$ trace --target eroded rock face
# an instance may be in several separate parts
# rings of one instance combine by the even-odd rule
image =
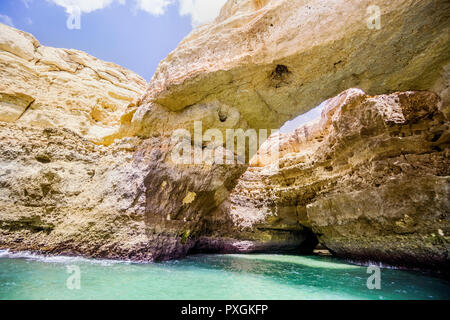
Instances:
[[[0,25],[0,126],[0,248],[151,261],[178,258],[194,252],[310,252],[319,240],[339,256],[445,269],[448,263],[448,92],[449,40],[448,1],[383,1],[378,3],[382,13],[380,30],[367,28],[369,1],[229,0],[215,23],[197,28],[161,63],[145,94],[133,103],[143,91],[143,81],[131,72],[78,51],[43,47],[31,35]],[[272,137],[259,152],[260,156],[251,166],[210,164],[178,165],[169,157],[176,146],[171,136],[177,128],[192,133],[195,121],[201,121],[203,129],[273,129],[326,99],[352,86],[362,87],[370,94],[382,94],[399,90],[435,90],[440,96],[430,92],[406,92],[373,97],[360,90],[350,90],[328,101],[322,118],[297,130],[294,134],[281,136],[281,160],[277,171],[270,149]],[[213,143],[191,146],[201,149],[210,147]]]
[[[67,129],[49,128],[43,129],[0,122],[0,168],[0,247],[19,250],[32,250],[47,253],[77,254],[100,257],[151,260],[152,254],[145,224],[145,210],[144,159],[138,160],[133,159],[136,142],[131,139],[122,142],[109,148],[98,146]]]
[[[133,102],[143,91],[143,80],[132,72],[112,64],[104,62],[79,51],[44,47],[31,35],[0,24],[0,59],[2,79],[0,86],[0,182],[0,247],[18,250],[32,250],[47,253],[81,254],[86,256],[152,261],[183,257],[191,250],[203,251],[211,230],[206,225],[211,214],[225,200],[246,166],[183,165],[179,166],[170,161],[174,142],[169,138],[175,128],[189,128],[197,116],[207,127],[222,123],[223,128],[240,125],[239,117],[217,105],[216,109],[200,106],[184,115],[176,115],[157,108],[146,113],[157,125],[152,129],[153,137],[143,140],[133,137],[116,140],[109,138],[121,122],[125,121],[137,111]],[[276,241],[271,245],[271,237],[243,237],[229,227],[229,233],[223,233],[224,239],[213,238],[214,246],[208,245],[208,250],[235,252],[251,252],[260,248],[275,247],[279,249],[300,247],[304,237],[300,234],[293,236],[289,243]],[[218,112],[226,114],[227,120],[217,118]],[[139,126],[149,128],[143,119]],[[196,246],[201,236],[203,245]]]
[[[292,251],[304,248],[305,241],[315,237],[311,234],[302,232],[301,228],[280,236],[277,232],[265,231],[242,232],[233,228],[233,223],[225,213],[217,209],[229,195],[246,166],[204,165],[177,165],[171,162],[170,157],[173,142],[160,136],[143,140],[135,138],[125,138],[107,147],[97,145],[66,129],[21,127],[15,124],[0,122],[0,168],[0,247],[15,250],[31,250],[44,253],[61,254],[77,254],[86,256],[144,261],[156,261],[183,257],[190,252],[225,252]]]
[[[311,228],[322,244],[339,256],[350,259],[369,261],[381,261],[392,265],[413,266],[444,270],[449,267],[450,225],[450,209],[449,152],[450,138],[449,123],[441,110],[443,101],[436,94],[429,92],[405,92],[372,97],[357,89],[351,89],[328,101],[320,118],[302,126],[290,134],[281,134],[279,172],[270,169],[274,160],[269,151],[263,148],[259,151],[261,159],[252,165],[239,181],[229,200],[231,217],[242,229],[269,228],[289,229],[301,226]]]
[[[54,48],[42,46],[33,36],[0,23],[0,120],[18,124],[44,128],[48,127],[69,129],[94,142],[101,143],[104,137],[117,130],[120,124],[120,118],[127,106],[134,103],[144,92],[146,83],[142,78],[130,71],[112,63],[102,61],[81,51]]]
[[[450,61],[450,23],[447,17],[450,7],[449,1],[377,1],[376,5],[381,9],[381,29],[370,29],[367,25],[372,12],[367,10],[375,3],[369,0],[333,1],[322,0],[304,1],[300,0],[244,1],[229,0],[215,22],[197,28],[160,64],[140,104],[155,103],[170,111],[186,111],[200,104],[218,103],[227,108],[232,108],[250,128],[278,128],[286,121],[351,87],[358,87],[373,95],[396,91],[419,90],[429,90],[439,82],[443,85],[442,90],[449,86],[438,80],[447,72],[443,69]]]
[[[30,34],[0,24],[0,223],[0,247],[19,250],[32,250],[49,253],[63,253],[115,258],[153,260],[153,254],[145,224],[145,157],[138,161],[133,159],[133,154],[141,142],[135,138],[124,139],[110,148],[96,145],[120,125],[120,117],[124,111],[144,91],[145,81],[132,72],[114,64],[101,61],[81,51],[44,47]]]
[[[170,138],[176,128],[191,129],[195,120],[201,120],[205,127],[243,127],[238,113],[217,104],[200,105],[183,114],[170,112],[153,103],[138,109],[133,102],[143,91],[143,80],[132,72],[110,63],[106,63],[79,51],[44,47],[31,35],[0,24],[0,59],[2,79],[0,86],[0,238],[0,247],[16,250],[31,250],[46,253],[82,254],[87,256],[152,261],[183,257],[190,251],[251,252],[259,250],[290,250],[299,248],[306,238],[300,231],[292,235],[288,242],[267,232],[263,238],[256,232],[243,235],[234,230],[224,214],[223,225],[229,230],[212,239],[213,227],[209,222],[217,209],[228,196],[239,177],[246,169],[246,165],[176,165],[170,158],[176,142]],[[145,139],[136,138],[144,131],[153,133]],[[130,124],[118,131],[119,123]]]

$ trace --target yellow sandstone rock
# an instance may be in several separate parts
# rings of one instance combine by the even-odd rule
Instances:
[[[328,100],[320,117],[301,126],[292,133],[275,135],[259,151],[259,157],[240,179],[229,199],[229,215],[237,228],[256,233],[265,229],[292,231],[307,228],[317,235],[320,242],[338,256],[361,261],[382,261],[388,264],[442,270],[448,268],[448,252],[450,221],[448,214],[450,210],[449,189],[450,164],[448,155],[450,143],[449,124],[441,110],[442,100],[433,92],[404,92],[371,97],[358,89],[349,89],[336,97]],[[280,142],[279,159],[271,154],[270,142],[278,138]],[[439,241],[429,238],[438,228],[440,237]],[[272,167],[276,160],[279,170],[274,171]]]
[[[112,63],[102,61],[78,50],[59,49],[41,46],[37,40],[31,35],[0,23],[0,121],[14,122],[19,125],[28,125],[36,127],[42,127],[67,128],[92,141],[99,143],[106,136],[117,130],[120,124],[120,118],[128,105],[132,104],[145,90],[146,83],[142,78],[130,71]]]
[[[161,63],[148,86],[139,76],[114,64],[101,61],[81,51],[44,47],[31,35],[0,24],[0,248],[151,261],[178,258],[195,252],[311,252],[318,241],[342,257],[448,270],[449,199],[448,194],[449,115],[450,3],[445,0],[399,0],[393,1],[345,0],[228,0],[215,22],[198,27]],[[291,134],[279,135],[281,142],[280,159],[271,152],[273,137],[261,148],[251,167],[204,163],[196,165],[175,164],[169,156],[175,147],[171,137],[175,129],[194,130],[194,121],[202,121],[202,131],[214,128],[222,132],[230,128],[274,129],[329,98],[322,117],[301,127]],[[379,28],[371,25],[371,5],[377,5],[381,13]],[[194,151],[208,146],[192,144]],[[274,170],[274,160],[280,169]]]
[[[171,111],[185,111],[214,102],[226,108],[232,108],[250,128],[278,129],[284,122],[306,111],[349,88],[357,87],[372,95],[396,91],[427,90],[437,85],[437,90],[446,90],[448,85],[439,80],[446,74],[444,67],[450,62],[450,22],[446,14],[450,11],[450,3],[444,0],[428,1],[393,1],[349,0],[283,0],[261,1],[250,0],[240,1],[228,0],[216,21],[199,27],[183,40],[175,50],[161,62],[141,103],[156,103]],[[372,14],[369,8],[375,4],[380,8],[380,29],[368,28]]]

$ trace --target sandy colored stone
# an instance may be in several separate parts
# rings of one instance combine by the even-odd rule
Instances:
[[[321,117],[302,126],[291,133],[271,137],[270,141],[278,137],[280,144],[279,171],[274,170],[274,158],[269,149],[262,147],[259,151],[259,157],[240,179],[230,198],[230,216],[238,228],[251,230],[265,228],[292,230],[300,225],[311,230],[317,235],[321,243],[338,256],[359,261],[381,261],[389,264],[410,267],[416,266],[438,270],[448,269],[449,259],[450,203],[449,158],[450,134],[448,121],[440,110],[442,99],[432,92],[405,92],[376,96],[370,96],[358,89],[351,89],[327,101]]]
[[[243,252],[274,251],[281,252],[297,250],[307,238],[301,231],[286,235],[268,231],[256,232],[241,232],[233,227],[232,221],[218,209],[231,191],[245,167],[177,165],[169,161],[172,141],[158,137],[142,140],[135,138],[125,138],[107,147],[97,145],[66,129],[25,127],[10,123],[0,122],[0,230],[0,248],[15,250],[29,250],[47,254],[68,254],[139,261],[155,261],[182,258],[189,253],[202,252]]]
[[[311,252],[318,240],[340,257],[436,269],[448,269],[448,198],[448,135],[449,39],[448,1],[381,1],[381,30],[367,28],[369,1],[229,0],[215,22],[195,29],[161,64],[146,90],[144,81],[131,72],[78,51],[41,46],[33,36],[0,24],[0,179],[0,248],[148,261],[172,259],[199,252]],[[202,121],[202,130],[238,128],[273,129],[333,96],[321,117],[289,134],[270,138],[260,150],[251,167],[214,164],[188,165],[175,164],[170,157],[176,143],[170,138],[176,128],[193,132],[194,121]],[[273,139],[281,140],[280,161],[271,152]],[[192,145],[193,150],[222,147],[212,144]],[[427,89],[438,93],[411,91]]]
[[[98,143],[102,142],[103,138],[116,131],[120,124],[120,118],[127,106],[133,103],[144,92],[146,84],[144,80],[133,72],[112,63],[102,61],[78,50],[59,49],[43,46],[31,35],[0,23],[0,121],[13,122],[22,125],[45,127],[67,128],[89,139]]]
[[[232,231],[231,220],[223,221],[223,231],[220,236],[211,238],[211,228],[207,226],[213,214],[228,196],[246,166],[204,165],[178,165],[172,162],[170,156],[175,144],[170,137],[175,128],[191,129],[195,120],[201,120],[206,128],[217,126],[223,129],[244,126],[238,113],[217,103],[199,105],[183,113],[169,112],[155,103],[139,109],[133,102],[144,90],[144,81],[132,72],[111,63],[101,61],[80,51],[44,47],[31,35],[6,26],[0,25],[0,140],[0,247],[15,250],[27,250],[56,254],[77,254],[87,256],[150,261],[180,258],[188,253],[209,250],[225,252],[250,252],[272,248],[293,250],[301,245],[305,238],[300,232],[288,239],[268,233],[247,235]],[[150,130],[152,134],[144,139],[138,138]],[[218,118],[216,114],[226,114],[226,120]]]
[[[245,1],[229,0],[216,21],[193,30],[160,64],[141,103],[156,103],[171,111],[190,110],[198,105],[214,102],[236,111],[249,127],[274,129],[278,128],[285,122],[349,88],[357,87],[372,95],[397,91],[418,90],[429,90],[438,82],[450,57],[450,23],[446,13],[450,11],[450,4],[444,0],[430,1],[393,1],[345,0],[333,1],[321,0],[305,1],[301,0]],[[368,29],[367,22],[370,16],[367,10],[374,3],[381,9],[381,29]]]
[[[145,173],[140,164],[131,158],[136,143],[132,141],[124,141],[110,148],[98,146],[67,129],[51,128],[44,129],[20,126],[12,123],[0,122],[0,204],[0,247],[21,250],[31,250],[46,253],[61,253],[114,258],[130,258],[146,260],[152,260],[152,252],[142,248],[148,248],[149,242],[145,226],[145,188],[143,184]]]

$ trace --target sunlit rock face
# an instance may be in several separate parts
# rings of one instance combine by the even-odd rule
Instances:
[[[228,196],[246,165],[178,165],[170,159],[175,143],[171,138],[174,129],[181,128],[191,130],[195,120],[199,120],[207,128],[243,127],[238,113],[217,104],[200,105],[185,113],[171,113],[152,103],[138,110],[134,102],[144,91],[144,81],[134,73],[111,63],[104,62],[79,51],[44,47],[31,35],[0,24],[0,71],[2,78],[0,85],[0,222],[0,247],[15,250],[28,250],[57,254],[76,254],[97,257],[152,261],[179,258],[191,252],[208,250],[218,252],[253,252],[259,250],[285,251],[299,249],[306,238],[300,231],[289,236],[289,241],[266,232],[264,238],[257,233],[241,236],[223,216],[222,226],[229,231],[221,233],[222,238],[209,238],[214,229],[207,224],[218,207]],[[151,137],[138,138],[143,131],[152,132]],[[119,125],[130,123],[130,118],[136,121],[128,127]]]
[[[0,24],[0,111],[0,121],[45,128],[49,127],[69,129],[90,140],[99,143],[118,128],[120,124],[120,118],[126,108],[143,94],[146,83],[142,78],[130,71],[112,63],[102,61],[83,52],[76,50],[60,49],[42,46],[32,35],[4,25]]]
[[[0,248],[15,250],[27,250],[56,254],[75,254],[94,257],[144,261],[153,261],[180,258],[191,252],[209,251],[220,252],[287,251],[299,249],[306,238],[300,231],[290,236],[290,240],[274,238],[268,232],[263,239],[257,231],[249,236],[233,230],[227,215],[221,218],[213,212],[229,193],[246,167],[177,165],[170,162],[171,141],[160,137],[145,139],[125,138],[106,147],[94,144],[68,129],[50,128],[43,129],[0,122],[0,238]],[[229,231],[214,239],[202,238],[211,235],[212,227]],[[222,224],[207,226],[211,216],[222,220]]]
[[[133,72],[112,63],[104,62],[81,51],[44,47],[30,34],[0,24],[0,247],[21,250],[74,254],[115,258],[152,259],[144,218],[145,208],[144,161],[135,161],[132,155],[140,143],[139,139],[131,138],[125,139],[108,148],[97,145],[120,126],[120,117],[126,108],[142,94],[145,88],[145,81]]]
[[[442,111],[442,98],[431,92],[405,92],[376,96],[370,96],[358,89],[350,89],[327,101],[321,117],[300,127],[290,134],[280,134],[280,158],[278,162],[279,170],[273,171],[274,159],[268,150],[263,148],[259,151],[260,161],[254,163],[240,179],[230,198],[230,217],[244,229],[265,228],[291,229],[300,226],[311,228],[322,244],[339,256],[353,260],[380,261],[393,265],[414,266],[445,270],[450,262],[448,256],[450,227],[449,154],[450,138],[449,123]]]
[[[0,247],[14,249],[149,261],[173,259],[197,252],[310,252],[319,240],[340,256],[430,267],[443,267],[448,240],[448,150],[449,22],[445,13],[450,10],[448,1],[383,1],[377,3],[381,11],[380,29],[368,27],[370,1],[243,0],[227,2],[216,21],[196,28],[162,63],[146,89],[141,78],[129,71],[78,51],[43,47],[30,35],[0,24],[0,140]],[[202,122],[202,133],[209,129],[273,129],[335,95],[327,104],[323,117],[299,129],[293,135],[281,135],[280,161],[271,151],[275,136],[266,142],[250,165],[196,164],[176,164],[171,157],[176,144],[171,136],[179,128],[192,135],[195,121]],[[211,143],[190,144],[193,150],[209,148],[223,149],[223,145]],[[413,92],[407,90],[430,90],[436,92]]]
[[[215,22],[199,27],[186,37],[168,57],[162,61],[150,83],[142,104],[151,102],[159,104],[169,111],[186,111],[199,105],[214,102],[238,112],[242,121],[252,128],[278,128],[286,121],[351,87],[358,87],[372,95],[398,91],[417,90],[428,90],[435,86],[444,73],[450,57],[450,24],[447,14],[450,10],[449,1],[382,1],[340,0],[336,1],[318,0],[307,1],[299,0],[249,0],[239,1],[229,0]],[[379,29],[371,25],[374,12],[370,7],[376,3],[381,13]]]
[[[109,148],[98,146],[67,129],[51,128],[44,129],[0,122],[0,169],[0,247],[16,250],[29,250],[57,254],[78,254],[87,256],[144,260],[151,260],[150,242],[146,232],[145,218],[145,157],[138,161],[133,159],[136,141],[123,141]]]

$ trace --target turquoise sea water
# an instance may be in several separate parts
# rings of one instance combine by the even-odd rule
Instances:
[[[0,251],[0,299],[203,299],[391,299],[450,299],[450,283],[444,280],[416,272],[381,268],[381,289],[369,290],[366,285],[368,276],[367,267],[356,266],[332,257],[274,255],[204,255],[192,256],[182,260],[163,263],[145,264],[104,260],[94,260],[72,257],[47,257],[24,253],[13,254],[6,251]],[[73,277],[78,273],[73,270],[80,270],[80,287],[78,290]]]

